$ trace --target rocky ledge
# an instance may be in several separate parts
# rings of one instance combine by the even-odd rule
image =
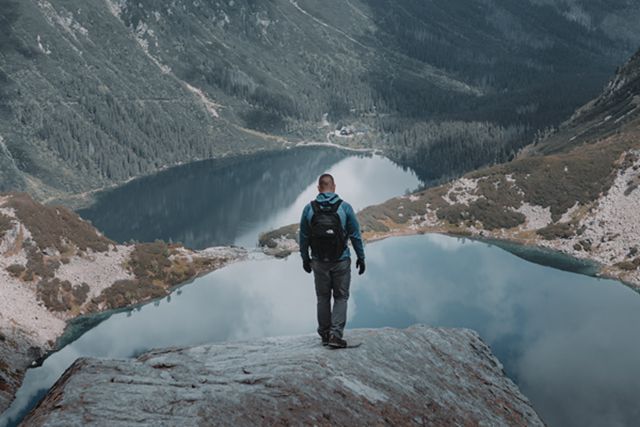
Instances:
[[[217,344],[187,348],[152,351],[130,360],[78,359],[63,375],[40,404],[23,422],[29,426],[92,425],[126,426],[143,425],[379,425],[520,425],[535,426],[544,424],[514,383],[505,376],[500,363],[474,331],[463,329],[446,329],[414,326],[405,330],[390,329],[350,330],[347,338],[363,345],[357,349],[333,350],[322,347],[316,335],[270,338],[257,341]]]
[[[0,412],[4,411],[11,402],[27,368],[35,361],[56,347],[56,341],[62,336],[68,321],[80,315],[127,307],[167,295],[175,286],[246,256],[246,250],[238,248],[213,248],[195,252],[178,245],[161,242],[121,245],[111,241],[73,212],[63,207],[41,205],[25,194],[0,194]]]

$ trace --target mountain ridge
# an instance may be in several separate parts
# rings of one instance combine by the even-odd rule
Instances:
[[[372,0],[329,1],[319,5],[308,0],[260,2],[245,0],[212,4],[179,0],[164,6],[151,1],[1,0],[0,63],[0,190],[25,190],[40,200],[87,192],[189,161],[281,148],[289,141],[324,141],[334,128],[351,124],[371,130],[361,143],[385,150],[390,156],[433,180],[428,171],[446,156],[461,165],[453,174],[505,159],[523,145],[533,130],[556,123],[595,93],[615,65],[630,53],[630,45],[637,42],[633,32],[612,31],[612,19],[620,29],[640,11],[640,7],[622,2],[604,5],[576,1],[494,2],[406,0],[402,3]],[[447,134],[463,138],[466,143],[455,152],[447,152]],[[494,130],[504,135],[492,145],[483,141]],[[437,131],[437,136],[422,144],[423,128]],[[411,153],[429,152],[413,163]],[[416,134],[407,147],[398,142]]]

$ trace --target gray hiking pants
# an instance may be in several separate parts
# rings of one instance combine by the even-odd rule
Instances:
[[[323,262],[312,260],[312,267],[314,275],[317,300],[317,305],[318,333],[322,336],[329,333],[339,338],[342,338],[347,316],[347,302],[349,297],[350,279],[350,269],[351,259],[334,262]],[[332,294],[334,299],[333,310],[331,306],[331,300]]]

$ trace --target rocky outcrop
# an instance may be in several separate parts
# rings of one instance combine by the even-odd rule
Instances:
[[[348,339],[363,344],[358,349],[332,350],[321,346],[317,336],[277,337],[257,341],[207,345],[189,348],[153,351],[130,360],[79,359],[65,373],[40,404],[23,422],[30,426],[87,425],[355,425],[510,425],[544,425],[527,399],[505,375],[499,362],[474,331],[462,329],[446,329],[415,326],[405,329],[348,330]]]
[[[0,413],[7,408],[21,382],[25,371],[35,361],[56,347],[56,342],[63,334],[67,321],[79,315],[126,307],[168,295],[172,287],[246,256],[246,251],[238,248],[212,248],[195,252],[178,245],[169,245],[161,242],[126,245],[118,245],[101,235],[94,227],[66,208],[40,205],[25,194],[0,194]]]

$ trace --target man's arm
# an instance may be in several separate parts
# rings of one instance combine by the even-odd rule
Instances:
[[[346,216],[346,227],[347,235],[351,242],[356,253],[358,259],[363,260],[365,259],[364,244],[361,236],[360,227],[357,217],[352,207],[348,203],[345,210]]]
[[[310,207],[308,204],[303,210],[302,215],[300,220],[299,233],[299,243],[300,253],[303,261],[310,261],[309,248],[309,232],[308,211]]]

